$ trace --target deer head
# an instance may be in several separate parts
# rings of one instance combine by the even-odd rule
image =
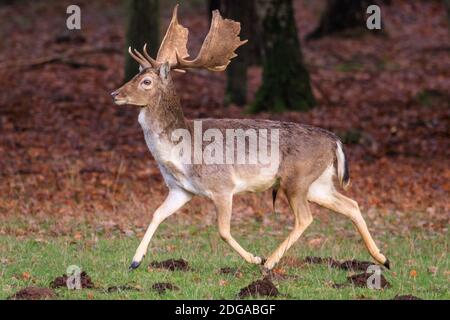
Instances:
[[[157,54],[156,60],[149,56],[145,44],[142,53],[134,49],[129,48],[129,54],[140,64],[140,72],[132,79],[120,88],[111,94],[115,103],[119,105],[128,104],[140,106],[146,106],[153,103],[163,92],[172,92],[172,81],[170,75],[171,70],[183,72],[187,69],[205,69],[213,71],[224,71],[232,58],[237,56],[234,51],[248,40],[241,41],[239,37],[240,23],[227,19],[223,19],[218,10],[213,11],[211,26],[196,59],[188,60],[189,55],[187,49],[188,29],[178,23],[177,14],[178,4],[174,9],[171,21]]]

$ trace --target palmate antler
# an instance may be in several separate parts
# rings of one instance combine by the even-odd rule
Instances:
[[[184,69],[193,68],[204,68],[213,71],[224,71],[232,58],[238,56],[234,51],[240,46],[246,43],[247,40],[241,41],[239,37],[240,29],[240,23],[232,20],[222,18],[218,10],[213,11],[211,26],[197,57],[193,60],[186,60],[189,56],[187,49],[188,34],[189,30],[178,23],[177,14],[178,4],[174,9],[171,21],[165,36],[158,51],[156,59],[151,58],[146,49],[144,44],[143,55],[136,50],[132,51],[129,47],[129,54],[140,64],[142,68],[159,68],[163,63],[168,62],[171,68],[175,70],[184,72]]]

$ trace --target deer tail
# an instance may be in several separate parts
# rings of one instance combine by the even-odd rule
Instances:
[[[350,179],[348,163],[345,153],[343,149],[342,142],[338,140],[336,143],[337,145],[336,149],[337,169],[337,175],[341,186],[346,190],[350,183]]]

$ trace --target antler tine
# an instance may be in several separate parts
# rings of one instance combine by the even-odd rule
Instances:
[[[159,68],[163,63],[156,60],[152,58],[151,57],[148,53],[147,48],[147,44],[144,44],[143,51],[143,53],[147,61],[148,60],[151,64],[154,69],[155,69]],[[180,69],[173,69],[174,71],[182,73],[184,73],[187,71]],[[176,48],[176,52],[178,52]],[[173,64],[170,65],[173,66]]]
[[[145,61],[147,65],[152,66],[151,62],[146,59],[138,50],[134,49],[135,54],[143,61]]]
[[[146,59],[152,64],[153,68],[157,68],[162,64],[160,63],[151,57],[147,51],[147,43],[145,43],[143,47],[143,53]]]
[[[188,61],[177,52],[175,56],[177,61],[173,68],[183,69],[190,68],[205,68],[211,71],[224,71],[230,62],[231,59],[237,56],[237,55],[234,51],[239,47],[247,42],[248,40],[241,41],[239,37],[240,29],[240,23],[229,19],[223,19],[218,10],[214,10],[210,29],[206,37],[198,55],[194,60]]]
[[[139,55],[134,54],[132,51],[131,47],[129,47],[128,51],[129,53],[133,58],[136,61],[144,68],[152,67],[152,66],[149,61],[146,60],[140,53],[135,50],[134,51]]]

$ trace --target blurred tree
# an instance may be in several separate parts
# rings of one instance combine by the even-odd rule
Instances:
[[[18,1],[16,0],[0,0],[0,6],[6,5],[10,5]]]
[[[315,101],[312,91],[310,81],[309,74],[303,63],[301,49],[294,17],[294,13],[292,0],[261,0],[257,1],[259,14],[262,18],[262,34],[263,54],[262,58],[263,66],[263,77],[261,86],[256,94],[255,100],[250,108],[250,112],[269,111],[280,112],[288,109],[303,111],[311,108],[315,105]]]
[[[156,56],[159,43],[159,0],[126,0],[127,10],[127,17],[126,49],[127,51],[129,46],[141,50],[144,44],[148,43],[149,52],[152,56]],[[125,81],[130,80],[138,71],[138,65],[134,59],[132,59],[128,53],[126,53],[125,72]]]
[[[261,46],[257,36],[257,17],[254,0],[249,0],[242,2],[238,2],[234,0],[222,0],[221,6],[225,17],[241,22],[241,31],[240,35],[241,39],[247,39],[252,38],[248,43],[239,49],[238,53],[239,57],[233,60],[227,69],[227,81],[224,104],[226,105],[233,103],[241,106],[246,104],[247,88],[247,69],[250,64],[259,64],[261,55]]]
[[[444,0],[444,6],[446,7],[447,11],[447,18],[449,27],[450,29],[450,0]]]
[[[247,87],[247,70],[249,65],[254,64],[260,64],[261,56],[261,50],[260,37],[252,37],[251,41],[244,46],[240,48],[238,53],[239,58],[234,60],[227,68],[227,81],[224,105],[232,104],[241,105],[246,105]],[[211,20],[213,10],[219,10],[224,17],[241,22],[241,39],[248,39],[250,35],[257,35],[258,26],[255,0],[249,0],[241,2],[233,0],[208,0],[207,6],[209,23]]]
[[[366,24],[366,10],[368,6],[372,4],[373,1],[365,0],[327,0],[326,7],[321,17],[318,27],[305,38],[310,39],[316,39],[328,35],[352,29],[358,29],[367,31]]]

